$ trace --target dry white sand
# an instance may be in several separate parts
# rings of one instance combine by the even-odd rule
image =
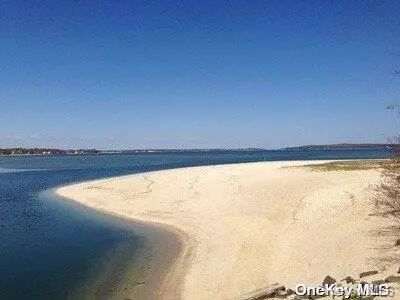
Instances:
[[[288,167],[316,162],[273,162],[197,167],[147,173],[88,182],[60,188],[56,193],[93,208],[137,220],[169,225],[178,230],[184,240],[185,247],[170,274],[169,280],[179,274],[183,278],[179,297],[186,299],[222,299],[231,298],[275,282],[279,282],[292,288],[298,283],[319,284],[327,274],[339,279],[371,269],[384,268],[384,263],[379,260],[382,254],[382,248],[376,246],[382,244],[383,236],[373,231],[383,226],[381,219],[372,216],[371,189],[379,180],[379,171],[372,170],[315,172],[307,168]],[[168,280],[163,291],[165,299],[177,297],[168,293]]]

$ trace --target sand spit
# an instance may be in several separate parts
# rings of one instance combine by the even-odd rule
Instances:
[[[199,167],[153,172],[82,183],[57,189],[57,193],[92,208],[143,222],[150,222],[175,229],[184,244],[182,252],[160,288],[155,294],[163,298],[204,299],[228,299],[276,282],[292,287],[299,283],[320,284],[322,279],[329,274],[338,278],[344,278],[350,274],[357,274],[370,269],[384,269],[390,262],[382,257],[384,247],[389,247],[393,241],[386,235],[378,233],[386,221],[372,215],[371,189],[380,179],[379,170],[364,170],[317,172],[309,168],[290,168],[296,166],[317,162],[313,161],[299,162],[269,162]],[[181,280],[180,289],[170,288],[179,276]]]

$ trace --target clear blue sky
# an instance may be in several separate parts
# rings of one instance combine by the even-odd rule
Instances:
[[[400,64],[400,1],[149,1],[5,1],[0,2],[0,147],[17,146],[90,147],[109,149],[134,148],[165,148],[260,147],[273,148],[291,145],[346,142],[385,142],[388,137],[398,134],[400,117],[385,110],[385,105],[399,101],[400,79],[391,74]]]

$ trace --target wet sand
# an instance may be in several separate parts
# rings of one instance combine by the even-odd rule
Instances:
[[[175,265],[179,259],[182,252],[182,236],[175,228],[168,226],[161,226],[147,222],[146,223],[122,217],[110,212],[99,210],[95,213],[90,208],[75,201],[73,211],[80,211],[92,218],[101,219],[110,226],[120,229],[132,236],[127,237],[127,240],[112,247],[96,260],[80,282],[75,285],[74,289],[69,291],[67,299],[157,299],[166,294],[165,289],[168,282],[168,293],[175,295],[179,293],[182,277],[174,274],[173,279],[170,283],[166,278],[171,278],[172,270],[176,269]],[[64,201],[69,200],[50,189],[41,196],[48,201]]]

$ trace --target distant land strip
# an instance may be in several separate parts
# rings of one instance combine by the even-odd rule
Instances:
[[[275,151],[283,150],[287,151],[294,150],[292,151],[322,150],[360,150],[377,149],[375,150],[384,149],[392,149],[397,146],[397,144],[370,143],[342,143],[338,144],[312,145],[289,147],[278,149],[252,148],[221,148],[199,149],[144,149],[122,150],[109,150],[87,149],[66,149],[44,148],[26,148],[22,147],[12,148],[0,148],[0,155],[66,155],[99,154],[121,153],[125,154],[136,153],[177,153],[214,152],[248,152]]]
[[[86,149],[64,149],[42,148],[0,148],[0,155],[66,155],[89,154],[103,154],[122,153],[126,154],[135,153],[171,153],[194,152],[230,152],[237,151],[235,152],[250,151],[248,152],[266,151],[266,149],[258,148],[251,148],[229,149],[144,149],[122,150],[108,150]]]
[[[0,155],[55,155],[78,154],[89,154],[100,153],[100,151],[95,149],[69,149],[65,150],[65,149],[42,148],[5,148],[1,149],[0,147]]]
[[[372,149],[392,149],[397,146],[399,146],[397,144],[369,143],[341,143],[337,144],[333,144],[315,145],[310,145],[291,147],[282,148],[281,150],[349,150]]]

